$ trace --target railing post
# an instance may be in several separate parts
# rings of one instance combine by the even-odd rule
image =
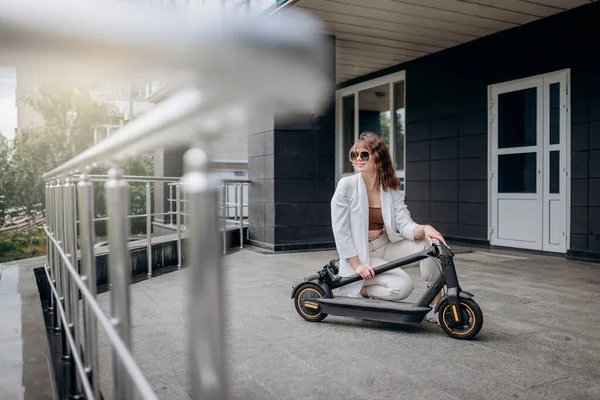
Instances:
[[[225,341],[225,327],[223,283],[223,273],[220,255],[218,251],[218,240],[217,207],[218,187],[210,183],[207,170],[209,157],[203,149],[193,147],[184,154],[184,164],[185,172],[182,181],[189,200],[190,220],[190,232],[188,246],[190,265],[192,269],[189,289],[190,303],[191,374],[192,390],[192,398],[212,400],[228,398],[227,393]]]
[[[78,201],[80,228],[81,248],[81,263],[83,279],[91,294],[95,297],[97,292],[96,263],[94,252],[95,233],[94,218],[94,204],[93,185],[87,174],[83,174],[81,180],[78,184]],[[98,341],[97,321],[88,302],[84,300],[83,318],[85,337],[85,350],[84,365],[88,379],[92,388],[94,399],[100,399],[99,392],[99,378]]]
[[[63,179],[59,189],[58,210],[59,208],[58,219],[58,238],[60,241],[60,247],[66,252],[66,229],[65,217],[68,210],[65,203],[68,198],[68,183]],[[64,329],[70,329],[71,322],[70,285],[70,277],[64,261],[61,260],[61,301],[65,314],[65,318],[67,326],[63,326]],[[63,354],[62,356],[63,360],[70,360],[71,356],[71,352],[69,347],[67,338],[65,333],[63,332],[62,336]]]
[[[46,181],[45,194],[45,207],[46,225],[51,233],[51,236],[53,231],[52,226],[52,218],[51,218],[53,210],[51,198],[51,183]],[[46,268],[48,268],[49,276],[53,277],[53,248],[52,241],[47,237],[47,264]],[[54,298],[53,293],[51,289],[52,284],[52,280],[49,280],[46,285],[48,292],[48,305],[47,310],[49,314],[53,317],[54,311]]]
[[[151,185],[148,181],[146,184],[146,226],[147,248],[147,277],[151,278],[153,273],[152,268],[152,243],[151,241],[152,237],[151,233],[152,229],[151,199]]]
[[[239,183],[236,187],[236,196],[238,200],[239,216],[240,232],[239,230],[240,236],[240,249],[243,249],[243,240],[244,242],[243,233],[243,197],[244,187],[242,183]],[[239,193],[237,190],[239,184]]]
[[[188,201],[185,192],[181,192],[182,200],[182,215],[183,213],[182,220],[182,225],[183,225],[182,229],[185,231],[187,228],[188,222],[188,218],[187,216],[189,212],[188,207]]]
[[[227,208],[226,197],[227,187],[225,182],[223,182],[222,187],[222,224],[223,234],[222,238],[223,244],[222,242],[223,247],[222,251],[223,255],[225,255],[227,251],[227,229],[226,206]]]
[[[77,244],[76,211],[76,188],[72,178],[68,177],[65,182],[64,192],[65,220],[65,245],[64,247],[70,263],[76,271],[78,271]],[[81,346],[81,341],[79,311],[79,291],[73,277],[69,273],[66,267],[64,271],[68,278],[69,296],[69,328],[74,339],[75,349],[70,350],[79,354]],[[71,398],[80,398],[82,393],[82,388],[81,379],[77,372],[74,359],[70,367],[71,375]]]
[[[58,201],[61,188],[57,180],[53,180],[52,192],[53,210],[52,209],[53,234],[56,240],[60,243],[59,228],[59,209],[63,207]],[[59,298],[57,301],[61,302],[62,296],[61,262],[61,259],[58,251],[54,251],[53,255],[54,261],[53,265],[54,269],[54,275],[52,276],[53,282],[56,288]],[[57,312],[54,313],[54,318],[53,329],[55,333],[59,333],[61,330],[61,321],[60,314],[58,311],[58,307],[55,307]]]
[[[228,184],[226,182],[225,184],[225,200],[224,204],[226,205],[225,212],[226,218],[227,220],[230,219],[230,214],[229,203],[230,205],[229,198],[229,192],[230,188]]]
[[[169,190],[169,201],[168,199],[169,205],[169,225],[173,226],[173,186],[172,184],[168,184]]]
[[[235,183],[234,188],[234,198],[235,204],[236,206],[234,207],[235,215],[235,221],[238,222],[239,222],[238,217],[238,213],[239,209],[237,201],[238,201],[239,197],[238,193],[238,189],[239,183]]]
[[[127,181],[122,179],[122,173],[120,169],[112,168],[109,172],[109,177],[105,183],[106,191],[108,218],[108,234],[110,251],[109,258],[110,279],[112,284],[111,297],[111,315],[113,324],[126,347],[131,350],[130,291],[129,285],[131,280],[131,259],[127,244],[130,233],[130,224],[128,214],[130,201]],[[132,389],[131,380],[120,358],[115,352],[113,356],[114,364],[113,372],[115,389],[115,399],[132,399]]]
[[[179,181],[176,185],[176,208],[177,216],[176,214],[177,232],[177,252],[178,264],[177,266],[180,270],[182,266],[182,261],[181,224],[181,199],[180,186]]]

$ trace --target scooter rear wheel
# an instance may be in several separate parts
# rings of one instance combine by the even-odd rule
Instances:
[[[460,299],[460,306],[458,311],[461,315],[461,319],[463,323],[457,324],[454,320],[453,309],[446,299],[440,305],[438,316],[439,323],[443,330],[450,336],[457,339],[466,340],[474,338],[479,332],[483,325],[483,314],[477,303],[471,299]]]
[[[321,312],[319,308],[315,309],[311,304],[307,306],[306,301],[325,297],[324,291],[317,285],[313,283],[304,283],[296,290],[296,294],[294,300],[296,310],[301,317],[306,320],[312,322],[316,322],[321,321],[326,318],[328,314]]]

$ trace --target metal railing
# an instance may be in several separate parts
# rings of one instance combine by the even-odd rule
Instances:
[[[156,210],[156,206],[153,202],[152,191],[152,185],[163,184],[177,184],[180,178],[172,177],[142,176],[137,176],[123,175],[121,179],[131,184],[143,184],[145,188],[145,212],[141,214],[128,213],[127,217],[129,221],[143,218],[145,219],[145,244],[147,255],[147,277],[150,278],[153,274],[152,254],[153,234],[153,227],[155,223],[154,217],[170,215],[170,212],[152,212],[153,207]],[[76,182],[85,181],[106,183],[110,175],[89,175],[73,174],[72,179]],[[108,223],[109,217],[95,217],[91,220],[92,224],[93,234],[95,231],[96,222],[106,221]],[[129,244],[128,249],[132,250],[139,247],[139,242],[143,244],[144,240],[140,240]],[[177,246],[180,251],[181,248],[181,236],[177,236]],[[178,256],[178,268],[181,268],[181,253]],[[75,225],[80,226],[81,221],[77,220]],[[94,245],[98,244],[94,239]],[[126,241],[129,242],[129,237]]]
[[[223,181],[220,199],[221,206],[218,208],[221,212],[223,249],[223,254],[226,254],[227,244],[227,222],[237,226],[239,230],[239,235],[240,249],[243,248],[244,238],[244,222],[247,217],[249,212],[248,208],[249,206],[247,197],[248,191],[249,180],[224,179]]]
[[[221,223],[220,227],[222,240],[222,253],[226,254],[229,247],[227,245],[227,232],[230,231],[229,226],[237,227],[239,234],[239,248],[243,249],[245,240],[244,227],[248,225],[248,186],[250,181],[246,179],[221,179],[221,190],[218,195],[218,203],[220,204],[217,209],[221,212],[219,216]],[[181,182],[168,183],[169,191],[169,212],[164,214],[169,214],[169,225],[177,234],[178,250],[178,254],[181,254],[181,239],[183,234],[187,229],[187,220],[190,215],[187,208],[188,201],[185,192],[180,190]]]
[[[130,231],[128,182],[121,167],[123,160],[161,148],[187,146],[181,188],[186,195],[188,216],[187,233],[193,242],[188,251],[190,374],[192,399],[223,399],[228,397],[224,309],[224,286],[218,237],[217,200],[220,187],[208,174],[211,140],[244,125],[244,116],[266,111],[279,114],[313,113],[324,105],[332,92],[322,26],[302,12],[281,12],[256,20],[234,20],[226,16],[203,13],[196,18],[184,18],[163,10],[152,10],[118,2],[79,2],[65,1],[39,2],[4,2],[0,8],[0,52],[4,62],[19,66],[43,65],[44,71],[70,77],[108,71],[112,73],[138,68],[166,70],[179,79],[177,92],[150,111],[125,125],[117,132],[46,174],[46,208],[48,219],[44,229],[48,237],[48,256],[45,271],[51,294],[49,298],[54,330],[62,334],[62,357],[71,363],[71,396],[100,399],[97,323],[105,331],[113,351],[114,394],[117,399],[133,399],[135,390],[143,399],[157,399],[156,394],[136,363],[131,351],[130,259],[127,238]],[[104,186],[107,204],[109,255],[110,309],[106,315],[97,303],[94,267],[94,194],[89,169],[103,166],[110,167]],[[83,303],[83,327],[79,321],[79,297]],[[77,250],[82,262],[78,266]]]
[[[71,359],[69,352],[81,345],[79,327],[74,321],[78,321],[78,301],[70,301],[80,296],[72,291],[81,291],[79,284],[90,283],[86,287],[90,294],[83,294],[84,303],[96,295],[96,251],[86,251],[89,246],[93,248],[96,243],[95,234],[95,223],[110,220],[106,217],[95,217],[93,182],[102,182],[107,189],[115,184],[110,175],[97,175],[73,174],[68,179],[51,179],[46,187],[48,218],[44,229],[49,238],[48,258],[55,262],[54,250],[62,259],[58,263],[64,262],[70,274],[79,260],[86,269],[71,283],[71,277],[62,270],[66,277],[55,278],[59,270],[52,269],[53,263],[49,261],[46,273],[49,281],[52,298],[52,326],[56,332],[61,332],[61,326],[73,326],[73,332],[67,332],[63,339],[63,360]],[[126,206],[122,211],[120,220],[128,222],[136,218],[145,218],[146,224],[147,277],[152,277],[153,271],[152,259],[153,217],[168,216],[176,220],[177,266],[179,270],[183,265],[182,242],[187,225],[181,217],[190,216],[186,211],[187,199],[179,195],[186,192],[180,190],[182,184],[178,178],[122,175],[120,181],[121,190],[128,190],[129,184],[143,184],[145,188],[145,212],[141,214],[129,214]],[[240,248],[243,248],[244,207],[249,205],[243,201],[244,188],[250,182],[246,180],[221,180],[222,195],[217,200],[220,205],[217,209],[222,210],[221,215],[223,239],[223,253],[226,254],[226,223],[231,222],[239,225],[240,239]],[[170,188],[174,188],[177,195],[175,199],[168,198],[176,202],[175,209],[164,212],[152,212],[152,184],[167,184]],[[89,359],[97,361],[97,329],[95,321],[90,314],[96,311],[85,303],[84,318],[84,335],[87,353],[95,355]],[[81,355],[74,355],[78,373],[82,370],[90,372],[88,387],[97,396],[91,372],[99,370],[97,365],[82,365]],[[111,272],[126,281],[132,277],[125,278],[122,274],[130,274],[129,265],[121,265],[120,270]],[[82,382],[75,374],[72,378],[75,385],[71,390],[80,394]],[[132,231],[128,225],[123,232],[121,224],[119,244],[128,242],[129,238],[121,233]],[[71,243],[78,232],[81,241],[80,256],[76,245]],[[66,298],[58,295],[60,289],[58,285],[70,288]],[[58,219],[63,218],[66,224],[64,232],[58,230],[62,227],[55,225]],[[228,197],[231,188],[237,200],[232,202]],[[61,200],[65,204],[61,211],[54,208]],[[230,218],[230,208],[235,208],[235,218]],[[108,198],[109,209],[116,206]],[[128,250],[136,248],[134,243]],[[71,218],[75,224],[71,227]],[[61,247],[61,243],[70,244]],[[61,299],[60,305],[55,299]],[[74,191],[71,186],[79,188]],[[58,212],[63,213],[59,218]]]

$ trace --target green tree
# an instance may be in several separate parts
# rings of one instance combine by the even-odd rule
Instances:
[[[148,176],[153,175],[154,162],[154,158],[153,154],[146,154],[130,159],[123,163],[122,167],[125,175]],[[130,205],[131,209],[130,214],[134,215],[146,213],[146,187],[145,183],[135,182],[130,182]],[[95,217],[102,218],[107,216],[104,182],[94,182],[94,191]],[[132,234],[140,234],[145,232],[146,227],[144,218],[133,218],[131,221],[131,228]],[[96,233],[98,237],[102,237],[106,236],[106,221],[101,221],[96,224]],[[91,173],[98,174],[106,174],[106,169],[97,169]],[[153,198],[154,190],[154,185],[151,185],[151,198]]]
[[[9,165],[10,153],[10,147],[7,138],[0,133],[0,227],[4,224],[6,212],[8,211],[6,193],[6,186],[7,182]]]
[[[23,98],[24,102],[44,118],[43,126],[23,130],[15,139],[11,153],[9,187],[7,191],[10,207],[23,209],[30,218],[45,210],[45,182],[41,176],[93,145],[94,129],[101,124],[108,124],[114,121],[111,117],[112,109],[102,102],[95,101],[85,88],[45,83],[40,86],[37,94],[28,93]]]
[[[31,220],[45,212],[45,182],[42,175],[60,165],[93,145],[95,128],[103,124],[115,124],[113,109],[104,103],[94,100],[87,89],[82,87],[69,87],[45,82],[39,89],[38,94],[26,94],[22,100],[43,117],[44,122],[42,126],[21,131],[10,146],[3,136],[0,141],[0,194],[5,195],[0,200],[0,213],[7,209],[19,210]],[[125,174],[151,175],[153,163],[152,156],[141,156],[127,161],[124,165]],[[132,209],[145,210],[145,193],[140,196],[141,189],[135,188],[132,192]],[[105,216],[105,203],[103,190],[96,190],[96,215]],[[96,169],[93,173],[106,173],[105,169]],[[30,249],[34,249],[29,228]]]
[[[46,143],[40,139],[25,133],[23,135],[19,135],[5,153],[10,160],[6,168],[3,191],[5,195],[6,207],[10,209],[11,213],[26,216],[31,222],[43,212],[44,202],[44,183],[39,172],[50,165]],[[33,250],[32,233],[31,224],[27,230],[30,250]]]

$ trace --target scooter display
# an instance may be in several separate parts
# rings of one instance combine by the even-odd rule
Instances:
[[[453,338],[465,340],[472,339],[479,333],[483,324],[483,314],[478,304],[472,299],[473,295],[461,289],[454,264],[454,253],[444,244],[436,240],[433,245],[423,251],[374,268],[375,275],[419,261],[428,257],[435,258],[441,266],[440,278],[430,286],[416,303],[377,300],[360,297],[334,296],[332,290],[345,286],[363,279],[359,274],[346,277],[338,276],[339,270],[335,260],[331,261],[315,274],[308,276],[293,286],[291,297],[294,301],[296,310],[303,319],[312,322],[323,321],[329,314],[369,320],[403,323],[420,323],[431,309],[430,305],[439,292],[444,291],[435,307],[440,325],[444,332]]]

